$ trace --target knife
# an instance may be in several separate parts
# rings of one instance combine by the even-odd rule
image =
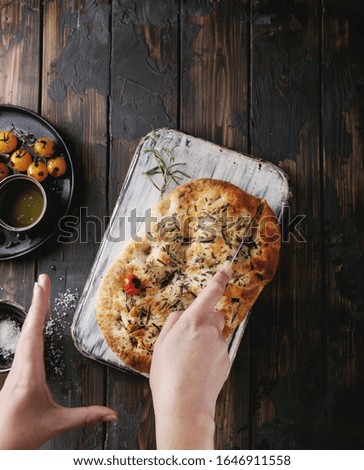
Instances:
[[[251,220],[245,231],[241,241],[232,258],[229,264],[229,268],[231,269],[233,264],[237,257],[243,245],[249,240],[250,236],[247,235],[252,227],[254,223],[262,212],[265,205],[265,200],[262,200],[256,211],[255,215],[254,216]]]

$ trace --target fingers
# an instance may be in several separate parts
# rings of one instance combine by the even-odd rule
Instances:
[[[169,315],[158,337],[158,338],[157,342],[161,342],[175,324],[177,321],[181,316],[183,312],[184,311],[174,311]]]
[[[181,316],[183,314],[185,318],[193,317],[195,321],[199,319],[209,319],[211,323],[215,324],[219,331],[223,330],[225,324],[223,315],[218,311],[214,309],[224,292],[226,285],[229,281],[232,274],[231,269],[227,268],[216,273],[214,277],[210,279],[207,285],[191,305],[187,308],[185,312],[179,311],[172,312],[168,317],[158,337],[157,344],[160,343],[169,332]]]
[[[34,284],[32,303],[27,315],[26,319],[24,323],[23,330],[24,335],[26,334],[30,334],[38,337],[43,335],[43,331],[44,325],[49,308],[50,284],[49,278],[45,275],[40,275],[39,282]]]
[[[17,345],[11,372],[15,373],[20,369],[24,376],[26,372],[30,374],[37,370],[37,374],[44,374],[43,357],[44,346],[43,343],[43,333],[45,320],[49,309],[50,281],[47,275],[40,275],[39,282],[34,284],[32,303],[25,320]]]
[[[50,304],[51,286],[51,282],[49,276],[45,274],[41,274],[38,279],[38,283],[43,289],[45,293],[47,301],[47,310],[46,315],[48,319],[50,316]]]
[[[51,290],[51,282],[49,276],[43,273],[42,275],[41,273],[38,279],[38,283],[44,290],[47,298],[49,299]]]
[[[205,317],[206,312],[211,312],[221,298],[225,290],[225,288],[230,279],[232,274],[231,269],[224,269],[215,274],[208,282],[205,288],[201,292],[191,305],[187,308],[185,312],[185,316],[193,315],[194,318],[201,317]]]
[[[209,318],[211,323],[213,323],[221,333],[224,328],[225,324],[225,320],[223,315],[220,311],[216,310],[211,311],[213,312],[209,312],[210,316]]]
[[[53,418],[55,422],[55,427],[57,427],[57,433],[79,428],[103,422],[109,422],[117,420],[116,412],[110,408],[102,406],[90,406],[86,407],[72,408],[59,407],[55,412]]]

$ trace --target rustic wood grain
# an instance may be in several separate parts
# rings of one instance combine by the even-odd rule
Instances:
[[[248,121],[247,112],[249,104],[248,100],[249,74],[249,35],[248,2],[243,0],[232,2],[228,5],[223,2],[206,2],[205,9],[201,11],[201,2],[187,2],[183,4],[181,32],[182,37],[181,54],[182,67],[181,86],[181,130],[191,134],[240,151],[248,152]]]
[[[72,213],[78,217],[80,205],[88,207],[88,214],[102,217],[111,213],[139,138],[153,127],[177,127],[186,132],[276,162],[290,175],[293,192],[291,215],[306,214],[306,219],[298,226],[308,243],[293,240],[283,245],[278,274],[256,304],[230,376],[217,403],[216,448],[363,448],[364,418],[362,411],[364,351],[363,246],[363,83],[364,65],[362,21],[364,12],[362,3],[355,0],[234,0],[230,2],[187,0],[181,2],[96,0],[68,0],[63,2],[31,0],[24,2],[0,1],[0,102],[24,106],[45,115],[69,144],[77,173],[76,196]],[[44,445],[49,449],[146,449],[155,447],[154,418],[148,381],[106,368],[81,356],[74,348],[68,329],[73,315],[73,306],[58,319],[63,334],[58,344],[65,364],[62,376],[50,370],[50,385],[56,399],[67,405],[107,403],[119,412],[119,422],[64,434]],[[14,261],[0,262],[0,295],[29,307],[34,279],[39,272],[49,272],[53,281],[53,306],[65,291],[80,295],[92,265],[105,224],[91,221],[86,227],[88,243],[61,245],[54,239],[36,253]]]
[[[71,244],[61,244],[54,240],[48,244],[39,260],[38,271],[50,274],[53,284],[53,304],[67,292],[76,297],[81,293],[96,254],[104,226],[96,220],[102,219],[106,212],[107,146],[107,107],[108,73],[93,67],[93,57],[101,61],[108,56],[109,40],[109,7],[106,1],[85,2],[80,0],[65,2],[46,2],[44,7],[42,113],[59,131],[69,146],[76,173],[75,196],[72,215],[80,217],[80,207],[86,208],[89,219],[85,219],[78,225],[79,237]],[[106,401],[104,384],[106,371],[99,365],[84,358],[75,348],[70,335],[70,325],[74,311],[73,306],[63,309],[60,305],[53,315],[61,325],[62,339],[59,344],[65,366],[62,374],[50,371],[50,384],[56,399],[68,406],[79,406],[95,404],[102,404]],[[45,449],[99,449],[103,447],[103,426],[99,425],[66,433],[47,443]],[[87,76],[92,72],[92,81],[88,82]]]
[[[364,391],[363,369],[364,365],[364,308],[363,285],[364,274],[363,265],[364,256],[363,245],[363,124],[364,111],[363,92],[364,56],[362,45],[364,38],[362,23],[364,4],[354,1],[340,1],[325,3],[323,46],[323,136],[324,162],[324,203],[326,235],[326,282],[327,310],[326,314],[327,338],[327,447],[337,449],[362,449],[364,445],[364,416],[362,402]]]
[[[1,84],[0,91],[0,102],[22,106],[36,112],[38,111],[39,89],[40,72],[39,67],[40,52],[39,48],[40,20],[40,0],[30,0],[27,4],[16,2],[2,2],[0,6],[0,80]],[[0,276],[1,280],[0,297],[13,300],[27,309],[30,304],[34,280],[36,255],[30,254],[24,258],[11,261],[0,261]],[[0,374],[0,388],[5,378],[5,374]]]
[[[113,0],[111,25],[112,35],[110,82],[110,153],[108,199],[110,213],[113,208],[120,191],[136,147],[141,137],[153,129],[167,125],[172,126],[176,123],[177,109],[178,36],[178,8],[165,2],[152,3],[144,0],[128,5]],[[108,405],[117,409],[121,417],[120,426],[107,425],[106,449],[148,449],[155,448],[154,416],[149,386],[143,378],[130,377],[119,371],[109,369],[107,383]]]
[[[153,129],[165,126],[175,127],[177,119],[178,34],[178,9],[176,5],[170,6],[165,2],[159,2],[152,5],[149,1],[145,0],[131,4],[126,4],[113,0],[112,5],[111,27],[112,33],[110,79],[110,100],[109,104],[110,120],[109,126],[110,134],[110,158],[108,199],[110,213],[119,194],[136,147],[142,137]]]
[[[249,152],[248,141],[248,110],[249,62],[248,58],[249,48],[248,5],[246,1],[236,1],[228,3],[220,2],[207,3],[197,2],[183,2],[181,32],[182,39],[181,52],[182,74],[180,78],[181,84],[181,93],[180,124],[181,130],[191,134],[237,150]],[[215,444],[217,448],[247,448],[249,444],[249,378],[248,328],[228,380],[222,391],[217,404],[216,417],[217,422]]]
[[[278,163],[289,175],[292,187],[291,221],[296,214],[304,214],[307,218],[298,227],[307,241],[301,244],[291,236],[289,243],[283,243],[277,276],[257,302],[250,322],[251,344],[250,356],[252,405],[252,448],[322,448],[324,436],[324,344],[322,334],[322,287],[321,283],[320,164],[319,140],[320,108],[320,5],[318,1],[271,2],[253,0],[251,15],[252,24],[251,127],[252,153]]]

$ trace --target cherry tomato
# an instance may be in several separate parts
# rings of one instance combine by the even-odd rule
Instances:
[[[10,158],[10,164],[13,169],[20,172],[25,172],[31,163],[32,162],[32,158],[30,154],[26,151],[22,149],[19,149],[12,154]]]
[[[37,153],[39,155],[45,158],[48,158],[52,156],[55,150],[55,145],[53,141],[48,138],[39,138],[34,144],[33,148]]]
[[[27,170],[27,174],[35,179],[40,182],[44,181],[48,176],[48,170],[45,164],[40,161],[35,161],[29,165]]]
[[[4,163],[0,163],[0,181],[1,181],[9,175],[9,167]]]
[[[16,137],[12,132],[4,130],[3,130],[1,131],[0,132],[0,152],[6,153],[10,153],[14,151],[18,144],[18,141]]]
[[[65,160],[65,159],[60,156],[56,156],[48,160],[47,165],[48,170],[50,174],[54,177],[60,177],[64,175],[66,173],[67,169],[67,164]]]
[[[133,275],[130,275],[125,281],[125,293],[131,295],[135,295],[140,293],[142,285],[140,280],[137,276]]]

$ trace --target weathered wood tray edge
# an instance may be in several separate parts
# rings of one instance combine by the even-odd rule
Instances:
[[[125,191],[129,183],[135,167],[139,154],[140,150],[150,134],[147,134],[142,138],[137,147],[134,154],[118,197],[116,202],[107,228],[104,235],[85,285],[81,296],[78,302],[71,326],[71,334],[75,347],[80,353],[86,357],[102,364],[128,373],[134,375],[142,376],[148,378],[148,374],[141,373],[126,366],[114,364],[96,357],[90,354],[86,351],[76,335],[76,331],[77,321],[79,317],[90,286],[95,275],[95,265],[96,267],[103,252],[104,247],[107,242],[107,236],[111,229],[113,221],[116,216],[120,202],[122,201]],[[115,354],[116,360],[121,361]]]
[[[75,347],[82,355],[99,363],[128,373],[134,375],[142,376],[148,378],[149,374],[139,372],[122,363],[121,359],[115,355],[116,364],[90,354],[83,346],[76,334],[77,328],[77,323],[90,287],[96,274],[95,268],[98,264],[106,243],[108,234],[118,211],[119,206],[124,197],[124,194],[129,184],[137,162],[140,155],[140,151],[143,147],[145,142],[150,138],[151,134],[156,132],[171,131],[187,138],[192,138],[196,141],[215,145],[222,151],[233,152],[246,159],[251,159],[254,163],[259,162],[279,173],[286,186],[285,198],[281,202],[281,207],[277,217],[280,222],[283,212],[283,207],[287,205],[291,195],[290,183],[287,174],[280,168],[276,165],[268,161],[218,145],[173,129],[161,128],[145,135],[140,141],[136,149],[117,200],[108,226],[96,256],[91,270],[76,309],[71,327],[71,334]],[[249,311],[246,317],[228,340],[229,344],[229,356],[231,360],[231,367],[237,353],[242,338],[246,329],[251,312]]]

